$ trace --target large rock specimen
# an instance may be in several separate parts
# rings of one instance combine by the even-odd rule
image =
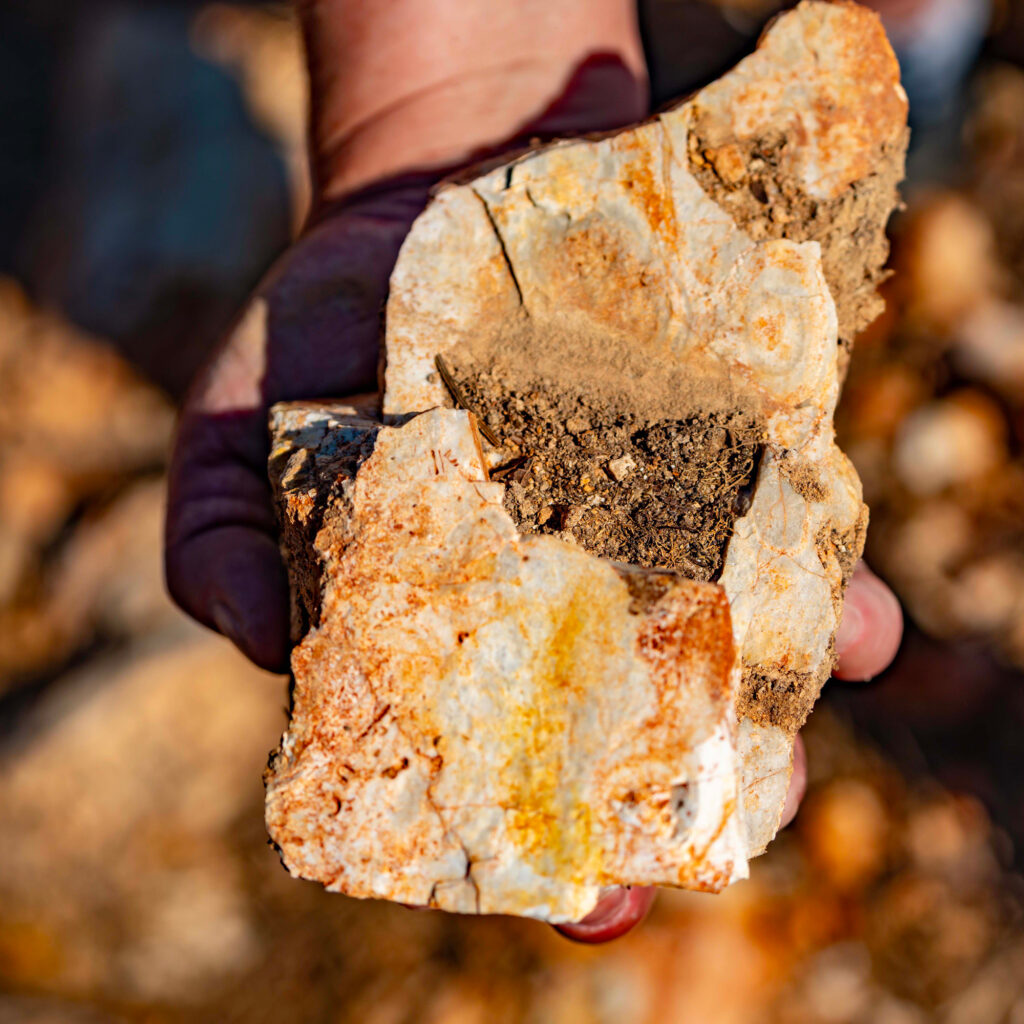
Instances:
[[[862,548],[866,517],[856,472],[834,444],[832,419],[851,337],[878,312],[874,291],[886,253],[884,228],[902,172],[906,107],[894,58],[875,15],[853,5],[808,2],[776,20],[751,58],[685,103],[626,132],[540,148],[468,183],[443,186],[409,233],[392,276],[386,321],[383,409],[291,404],[274,409],[272,471],[296,602],[293,719],[268,772],[267,825],[290,871],[339,891],[467,912],[508,912],[560,922],[584,917],[606,885],[661,884],[717,890],[739,877],[776,832],[790,772],[793,740],[831,669],[844,585]]]

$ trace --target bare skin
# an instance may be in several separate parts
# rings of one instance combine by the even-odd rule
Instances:
[[[624,126],[647,114],[646,75],[632,0],[521,0],[515,5],[479,5],[460,0],[398,0],[370,5],[353,0],[298,0],[310,66],[315,207],[302,236],[272,269],[194,384],[184,405],[171,470],[165,553],[167,582],[173,597],[192,617],[229,637],[254,663],[273,671],[286,671],[289,653],[287,584],[278,549],[267,472],[267,410],[275,401],[359,394],[375,388],[380,318],[398,248],[437,180],[460,168],[535,140]],[[850,584],[847,619],[838,640],[841,678],[867,678],[882,670],[896,651],[901,627],[898,604],[878,579],[861,570]],[[642,919],[654,898],[652,889],[612,890],[585,921],[559,930],[578,941],[603,942],[623,934]]]

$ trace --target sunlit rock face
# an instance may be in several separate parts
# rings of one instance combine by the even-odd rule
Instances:
[[[386,314],[386,377],[382,411],[318,404],[279,405],[273,413],[271,466],[295,601],[294,703],[291,724],[268,771],[267,821],[289,870],[342,892],[464,912],[521,914],[555,922],[581,919],[607,885],[658,884],[717,890],[740,877],[777,830],[790,772],[793,739],[830,671],[844,585],[862,548],[866,517],[856,473],[834,443],[832,419],[851,338],[877,311],[874,290],[885,256],[884,228],[902,169],[906,108],[894,59],[875,16],[851,4],[805,3],[775,22],[752,57],[685,103],[631,130],[536,150],[465,184],[444,185],[412,228],[394,271]],[[742,436],[723,429],[721,444],[757,447],[748,481],[726,498],[679,486],[672,507],[702,513],[717,502],[730,530],[715,570],[698,581],[655,565],[626,566],[590,552],[572,523],[601,510],[587,475],[558,532],[523,533],[509,499],[510,465],[528,485],[544,443],[500,436],[491,409],[475,408],[439,373],[438,355],[464,379],[495,381],[494,401],[572,399],[671,437],[710,422],[744,423]],[[641,454],[615,462],[642,507],[650,468]],[[547,434],[576,429],[546,419]]]
[[[314,543],[325,580],[318,621],[293,656],[297,683],[293,724],[274,763],[268,806],[272,832],[292,869],[342,891],[459,911],[516,913],[563,921],[584,916],[593,906],[603,885],[643,882],[717,888],[745,872],[731,709],[735,698],[736,662],[727,601],[720,587],[664,574],[618,567],[554,537],[519,537],[501,503],[503,486],[489,481],[467,412],[436,409],[389,428],[339,412],[280,409],[275,420],[284,466],[281,489],[298,533],[302,508],[326,494],[329,505]],[[371,448],[353,478],[345,469]]]

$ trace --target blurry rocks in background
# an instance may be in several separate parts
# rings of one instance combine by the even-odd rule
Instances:
[[[72,1001],[37,997],[0,995],[0,1023],[5,1024],[114,1024],[125,1019],[120,1016],[115,1017],[105,1012],[77,1004]]]
[[[66,536],[38,569],[42,575],[0,611],[0,681],[9,684],[61,667],[65,661],[97,641],[125,640],[162,624],[177,616],[164,590],[161,554],[165,482],[157,475],[130,486],[112,502],[90,510],[69,529]]]
[[[199,54],[190,39],[191,11],[170,3],[140,5],[123,2],[87,6],[66,36],[67,52],[59,72],[51,158],[54,181],[37,207],[27,262],[32,290],[77,323],[114,341],[135,365],[174,396],[180,396],[202,358],[268,264],[289,240],[292,219],[287,177],[276,144],[252,123],[237,82],[222,68]]]
[[[122,993],[130,997],[198,997],[205,981],[251,965],[260,948],[240,871],[225,847],[235,817],[261,800],[260,770],[282,720],[280,680],[260,674],[224,642],[179,618],[176,624],[125,654],[96,659],[38,706],[0,758],[5,793],[0,812],[0,933],[0,960],[22,983],[74,994]]]
[[[0,691],[15,678],[51,668],[89,641],[101,622],[121,632],[150,621],[169,604],[163,595],[159,551],[163,496],[161,484],[141,482],[122,494],[127,482],[160,472],[169,447],[174,413],[164,398],[135,374],[111,347],[87,336],[53,316],[34,309],[13,282],[0,280]]]
[[[888,310],[861,340],[840,411],[840,431],[863,480],[873,519],[868,542],[868,557],[896,588],[915,620],[935,637],[984,639],[1020,668],[1024,663],[1024,228],[1024,72],[1001,66],[979,80],[978,101],[969,118],[971,148],[962,188],[916,196],[898,230],[895,248],[896,275],[888,288]]]
[[[809,796],[798,820],[754,866],[752,879],[720,897],[665,891],[643,929],[601,950],[575,947],[532,922],[412,912],[378,902],[350,900],[291,882],[262,838],[258,768],[283,718],[280,683],[251,669],[226,644],[182,623],[137,649],[131,658],[98,658],[37,708],[20,740],[2,755],[5,798],[0,808],[0,979],[26,1006],[29,996],[72,999],[146,1022],[297,1021],[556,1022],[650,1024],[690,1020],[719,1024],[960,1024],[1005,1024],[1007,1009],[1024,1001],[1014,920],[1018,914],[988,818],[977,803],[911,784],[826,711],[813,716],[807,736],[812,774]]]
[[[915,331],[945,334],[953,330],[962,319],[997,292],[1007,277],[997,258],[994,228],[989,219],[975,203],[955,192],[945,191],[917,198],[901,227],[901,278],[897,285],[903,299],[902,316]]]
[[[0,440],[4,455],[32,451],[82,486],[94,486],[102,480],[162,464],[168,450],[173,417],[171,407],[157,391],[142,380],[107,343],[91,337],[29,303],[15,282],[0,279]]]
[[[780,1024],[916,1024],[935,1021],[1002,1022],[1008,1006],[1024,1004],[1024,974],[1010,980],[1002,965],[1007,956],[1019,957],[1024,947],[1013,931],[1019,905],[999,891],[1004,870],[996,853],[984,810],[975,801],[927,788],[909,787],[886,763],[852,738],[837,719],[818,713],[808,732],[808,755],[812,773],[809,794],[794,828],[794,838],[819,889],[818,945],[801,960],[767,1018]],[[976,987],[986,985],[995,998],[992,1006],[978,1008],[977,1017],[962,1017],[960,1007]],[[833,925],[822,928],[831,913]]]

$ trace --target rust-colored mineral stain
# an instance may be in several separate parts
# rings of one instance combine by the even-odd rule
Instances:
[[[602,678],[598,667],[604,659],[615,660],[620,653],[607,639],[612,623],[607,607],[585,582],[572,591],[566,603],[555,611],[555,629],[547,644],[538,651],[529,674],[534,684],[532,702],[511,707],[498,742],[510,752],[502,776],[508,780],[507,796],[501,801],[507,811],[506,822],[510,838],[539,872],[568,880],[593,882],[600,870],[602,849],[594,840],[592,810],[566,767],[573,755],[573,721],[588,699],[580,679]]]
[[[666,763],[684,763],[686,753],[708,737],[716,726],[717,714],[699,713],[709,695],[712,699],[712,708],[725,707],[732,697],[730,679],[736,656],[727,599],[716,585],[692,584],[698,592],[661,614],[648,617],[637,635],[638,648],[649,667],[658,702],[656,735],[661,738],[651,752]]]
[[[631,199],[644,214],[651,227],[672,251],[678,246],[679,228],[671,191],[656,180],[652,164],[652,157],[649,149],[632,141],[628,148],[636,152],[636,157],[625,164],[620,179]]]
[[[759,349],[772,352],[776,350],[784,338],[785,320],[781,314],[766,314],[754,318],[751,327],[751,336],[755,338]]]

